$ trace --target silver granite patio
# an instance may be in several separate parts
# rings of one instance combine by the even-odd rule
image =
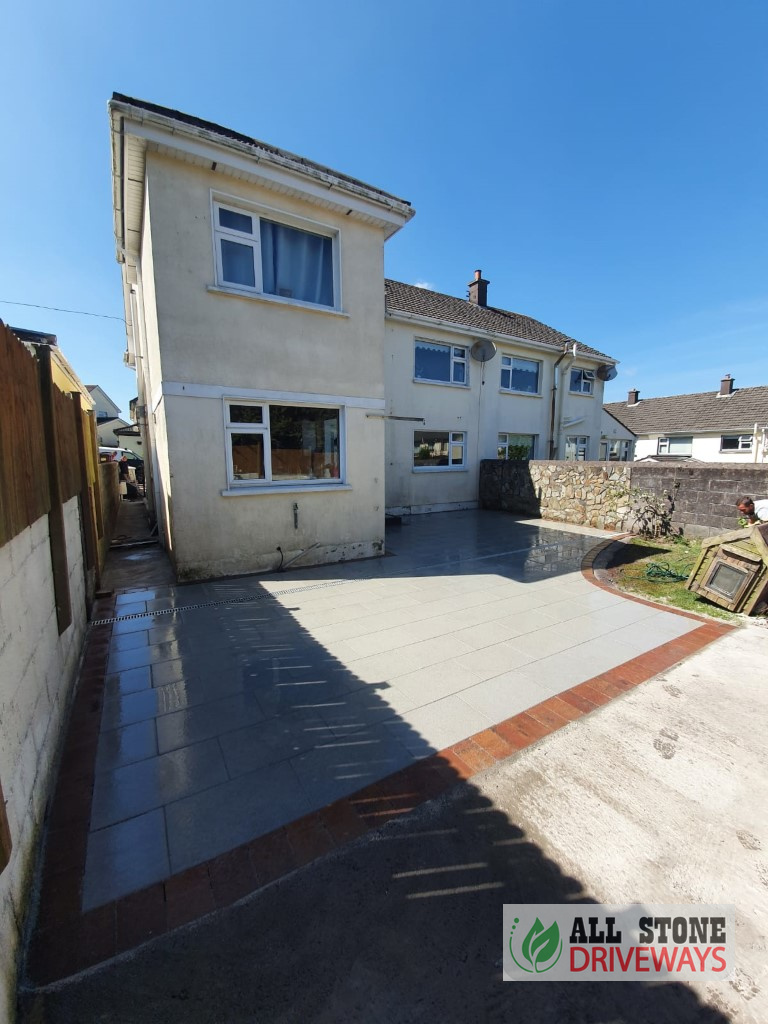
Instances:
[[[468,511],[415,517],[388,531],[388,557],[375,560],[135,592],[118,597],[108,666],[83,891],[83,908],[93,908],[170,876],[264,834],[555,695],[695,629],[700,623],[594,587],[579,572],[583,556],[608,533],[518,520],[501,513]]]

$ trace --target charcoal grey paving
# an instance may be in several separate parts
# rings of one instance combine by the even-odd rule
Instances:
[[[118,597],[104,702],[85,886],[87,905],[93,907],[243,843],[356,790],[438,750],[697,627],[696,621],[636,603],[594,587],[579,572],[583,556],[605,535],[599,531],[520,522],[502,513],[469,511],[411,518],[388,533],[387,558],[172,587],[148,587]],[[121,843],[131,835],[136,828],[138,864],[128,868]],[[136,607],[158,613],[119,619]]]

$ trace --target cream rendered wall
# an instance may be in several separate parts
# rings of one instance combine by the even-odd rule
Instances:
[[[414,381],[414,349],[416,338],[471,348],[475,338],[438,328],[398,320],[393,316],[386,321],[385,374],[388,412],[391,416],[424,417],[424,429],[462,431],[467,435],[467,470],[419,472],[413,469],[413,432],[422,424],[389,420],[386,429],[386,505],[391,512],[422,512],[453,508],[473,507],[477,505],[479,460],[496,458],[499,432],[535,435],[535,458],[549,459],[553,372],[559,352],[499,341],[495,357],[484,364],[468,359],[469,387]],[[589,437],[588,459],[598,459],[601,431],[603,382],[595,380],[593,396],[569,393],[570,369],[574,366],[596,369],[597,362],[565,360],[559,369],[556,415],[557,458],[564,458],[565,437],[572,434]],[[501,390],[502,358],[505,354],[541,362],[539,395],[516,394]],[[578,419],[578,423],[557,430],[557,424]]]
[[[0,618],[0,770],[13,846],[11,861],[0,876],[0,1020],[12,1020],[17,954],[38,834],[50,790],[52,766],[59,750],[59,741],[76,672],[86,626],[84,576],[78,500],[73,498],[63,507],[73,622],[60,636],[58,632],[51,567],[48,519],[45,515],[0,549],[0,586],[3,596]]]
[[[168,511],[171,499],[164,405],[160,397],[162,376],[157,310],[153,246],[153,228],[150,212],[151,183],[146,182],[141,251],[137,269],[137,282],[138,292],[137,313],[141,320],[138,333],[135,338],[139,343],[137,347],[137,373],[142,379],[142,390],[147,404],[147,427],[151,461],[151,484],[154,490],[152,502],[157,519],[158,531],[168,551],[172,550],[172,536],[169,524]]]
[[[389,319],[386,326],[385,367],[387,411],[390,416],[423,417],[425,423],[388,420],[386,426],[386,506],[392,511],[426,511],[477,506],[478,489],[478,415],[480,392],[479,364],[468,365],[469,387],[414,381],[414,347],[416,338],[454,345],[467,345],[468,339],[448,331],[401,324]],[[413,471],[413,433],[422,427],[428,430],[462,431],[466,433],[466,468],[462,470],[432,471]]]
[[[585,395],[569,392],[570,372],[574,368],[596,369],[597,363],[577,358],[561,373],[561,381],[557,384],[560,390],[561,412],[560,419],[561,427],[557,455],[558,460],[565,457],[566,436],[585,436],[589,438],[587,461],[599,460],[604,383],[596,378],[593,383],[593,395]],[[571,425],[567,425],[569,420],[581,420]]]
[[[312,545],[318,545],[301,557],[301,566],[383,554],[384,524],[383,423],[380,416],[369,417],[363,409],[346,410],[347,457],[346,478],[350,487],[315,491],[309,488],[257,494],[221,495],[227,486],[223,410],[221,398],[170,398],[166,400],[173,482],[172,518],[176,539],[173,555],[181,578],[197,578],[276,569],[280,563],[279,545],[286,561]],[[208,469],[204,469],[201,452],[211,452]],[[298,527],[294,526],[293,504],[298,505]]]
[[[147,317],[147,347],[159,349],[159,370],[167,393],[176,385],[190,385],[182,398],[168,393],[154,411],[159,483],[172,527],[174,560],[181,577],[221,575],[271,568],[280,560],[274,549],[280,543],[286,558],[311,544],[318,544],[302,564],[381,553],[384,523],[383,470],[383,421],[359,409],[347,409],[346,438],[347,487],[330,493],[301,487],[277,494],[221,495],[227,485],[222,399],[195,396],[195,385],[227,390],[230,397],[254,397],[254,392],[300,392],[308,403],[316,395],[365,400],[372,408],[384,398],[383,366],[384,303],[382,230],[270,190],[150,153],[147,160],[149,206],[144,234],[151,232],[151,273],[154,303],[145,284],[144,304],[156,308],[156,331]],[[237,199],[306,219],[338,231],[342,312],[328,312],[277,301],[217,292],[211,222],[211,188],[237,206]],[[299,530],[293,528],[292,502],[299,502]],[[146,282],[150,260],[142,257],[142,278]],[[150,359],[152,378],[156,359]]]

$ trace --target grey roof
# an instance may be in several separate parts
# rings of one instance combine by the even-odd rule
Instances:
[[[748,388],[734,389],[730,396],[720,398],[717,392],[710,392],[645,399],[641,399],[632,407],[623,402],[606,404],[604,408],[624,425],[637,434],[660,433],[678,433],[735,431],[751,433],[755,423],[764,426],[768,424],[768,385]]]
[[[352,177],[300,156],[220,125],[173,109],[118,93],[113,93],[113,102],[126,104],[176,121],[191,127],[199,128],[227,139],[239,142],[265,153],[270,154],[333,177],[406,206],[411,206],[410,202]]]
[[[385,283],[386,289],[386,306],[388,311],[394,313],[398,311],[444,321],[472,330],[479,330],[516,339],[532,341],[560,350],[566,345],[573,345],[574,339],[530,317],[517,313],[489,306],[480,306],[467,300],[396,281],[387,279]],[[614,362],[612,358],[585,344],[577,342],[579,352],[603,360]]]

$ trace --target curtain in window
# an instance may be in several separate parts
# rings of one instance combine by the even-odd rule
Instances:
[[[262,258],[263,292],[270,294],[328,306],[334,306],[332,259],[332,238],[313,234],[262,219],[260,223]]]

